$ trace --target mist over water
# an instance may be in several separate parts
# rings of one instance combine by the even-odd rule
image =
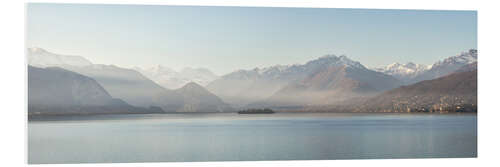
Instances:
[[[410,158],[477,157],[477,118],[475,114],[446,115],[430,114],[386,114],[302,113],[281,113],[266,115],[240,115],[231,113],[229,114],[156,114],[134,115],[106,115],[82,117],[70,117],[31,121],[28,124],[28,163],[82,163],[117,162],[156,162],[189,161],[289,160],[361,159],[372,158]]]

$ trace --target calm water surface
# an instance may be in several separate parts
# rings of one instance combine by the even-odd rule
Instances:
[[[412,158],[477,157],[477,118],[475,114],[444,115],[434,114],[366,114],[310,113],[306,114],[296,113],[283,113],[259,115],[240,115],[232,114],[162,114],[93,116],[57,118],[62,120],[47,120],[29,121],[28,126],[28,163],[93,163],[116,162],[155,162],[188,161],[289,160],[361,159],[380,158]]]

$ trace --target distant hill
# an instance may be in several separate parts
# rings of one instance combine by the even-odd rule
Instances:
[[[477,70],[471,70],[473,71],[458,72],[439,78],[431,80],[422,81],[415,84],[394,89],[372,98],[366,100],[364,104],[355,110],[361,112],[458,112],[477,112]]]
[[[35,114],[80,114],[103,113],[135,113],[154,112],[147,109],[134,107],[119,99],[116,99],[109,95],[107,91],[93,79],[83,75],[60,68],[55,67],[45,68],[40,68],[28,66],[28,111],[30,115]],[[154,111],[158,113],[162,111]]]
[[[183,106],[178,110],[185,112],[222,112],[235,111],[228,104],[224,103],[221,99],[205,89],[201,86],[193,82],[187,84],[181,88],[175,90],[175,92],[182,95],[184,100]]]

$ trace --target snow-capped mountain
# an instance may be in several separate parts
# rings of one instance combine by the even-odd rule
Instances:
[[[188,83],[193,82],[197,83],[204,86],[219,77],[209,70],[204,68],[185,68],[178,72],[174,70],[163,66],[159,65],[157,66],[148,68],[144,68],[135,67],[134,69],[140,72],[147,77],[165,88],[174,89],[180,88]]]
[[[224,79],[254,79],[258,78],[269,79],[292,80],[304,77],[308,74],[316,72],[318,70],[328,66],[347,66],[355,68],[366,69],[363,65],[356,61],[351,60],[345,56],[326,55],[316,59],[308,62],[304,64],[284,65],[276,65],[268,67],[260,68],[256,68],[249,70],[238,70],[223,76]]]
[[[302,108],[303,106],[318,105],[330,105],[350,99],[355,98],[372,96],[380,92],[401,86],[401,84],[397,79],[389,75],[374,71],[366,68],[358,62],[351,60],[344,56],[339,57],[339,59],[329,57],[320,61],[310,64],[309,68],[313,69],[303,79],[290,81],[287,85],[279,90],[270,97],[260,102],[249,105],[252,107],[268,107],[278,109],[294,109],[294,107]]]
[[[446,59],[437,62],[432,65],[432,68],[441,68],[444,66],[466,65],[476,62],[477,62],[477,50],[475,49],[471,49],[468,51],[462,52],[458,55],[446,58]]]
[[[331,55],[327,55],[323,56],[318,59],[311,61],[308,62],[304,65],[310,68],[318,68],[326,66],[345,66],[349,67],[362,69],[366,69],[367,68],[360,63],[361,62],[350,60],[347,56],[343,55],[339,56]]]
[[[308,93],[311,89],[317,92],[325,92],[331,88],[340,88],[338,83],[347,84],[357,84],[354,89],[363,87],[372,90],[385,90],[387,86],[391,89],[394,85],[398,85],[398,81],[394,78],[388,75],[368,69],[360,63],[352,60],[344,56],[326,55],[314,60],[312,60],[304,64],[286,65],[279,65],[263,68],[257,68],[250,70],[239,70],[223,76],[207,85],[207,89],[236,107],[240,107],[252,103],[265,100],[272,96],[276,99],[287,96],[293,96],[292,92]],[[350,78],[357,81],[350,82]],[[381,82],[376,84],[370,84],[373,82]],[[280,95],[275,96],[276,92]],[[386,80],[391,82],[385,82]]]
[[[62,65],[81,66],[85,66],[93,64],[88,60],[83,57],[79,56],[61,55],[55,54],[47,51],[41,48],[28,48],[27,51],[28,60],[28,64],[38,67],[43,67],[58,66]]]
[[[428,66],[419,64],[416,64],[411,62],[406,64],[394,63],[384,67],[380,68],[374,68],[375,71],[381,72],[392,76],[408,84],[415,83],[424,80],[428,80],[433,79],[447,75],[454,72],[467,65],[472,64],[477,62],[477,49],[470,49],[469,51],[463,52],[455,56],[452,56]]]
[[[403,81],[411,79],[420,74],[431,68],[431,66],[421,65],[423,64],[417,64],[410,62],[405,64],[398,63],[394,63],[384,67],[378,68],[374,68],[375,71],[381,72],[392,76]]]
[[[477,61],[477,50],[475,49],[470,49],[469,51],[463,52],[458,55],[446,58],[446,59],[437,62],[433,64],[431,68],[418,75],[411,80],[410,83],[415,83],[420,81],[433,79],[447,75],[453,73],[467,65],[478,62]]]

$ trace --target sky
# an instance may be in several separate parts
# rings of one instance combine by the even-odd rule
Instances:
[[[344,55],[369,67],[378,67],[396,62],[404,63],[408,62],[429,65],[437,61],[477,47],[477,11],[385,10],[363,9],[307,8],[221,7],[187,6],[139,5],[68,4],[67,4],[29,3],[26,8],[27,12],[26,46],[43,48],[51,52],[59,54],[83,56],[96,64],[112,64],[124,67],[148,67],[162,65],[177,70],[187,67],[208,68],[219,76],[240,69],[250,69],[281,64],[301,64],[327,54]]]

